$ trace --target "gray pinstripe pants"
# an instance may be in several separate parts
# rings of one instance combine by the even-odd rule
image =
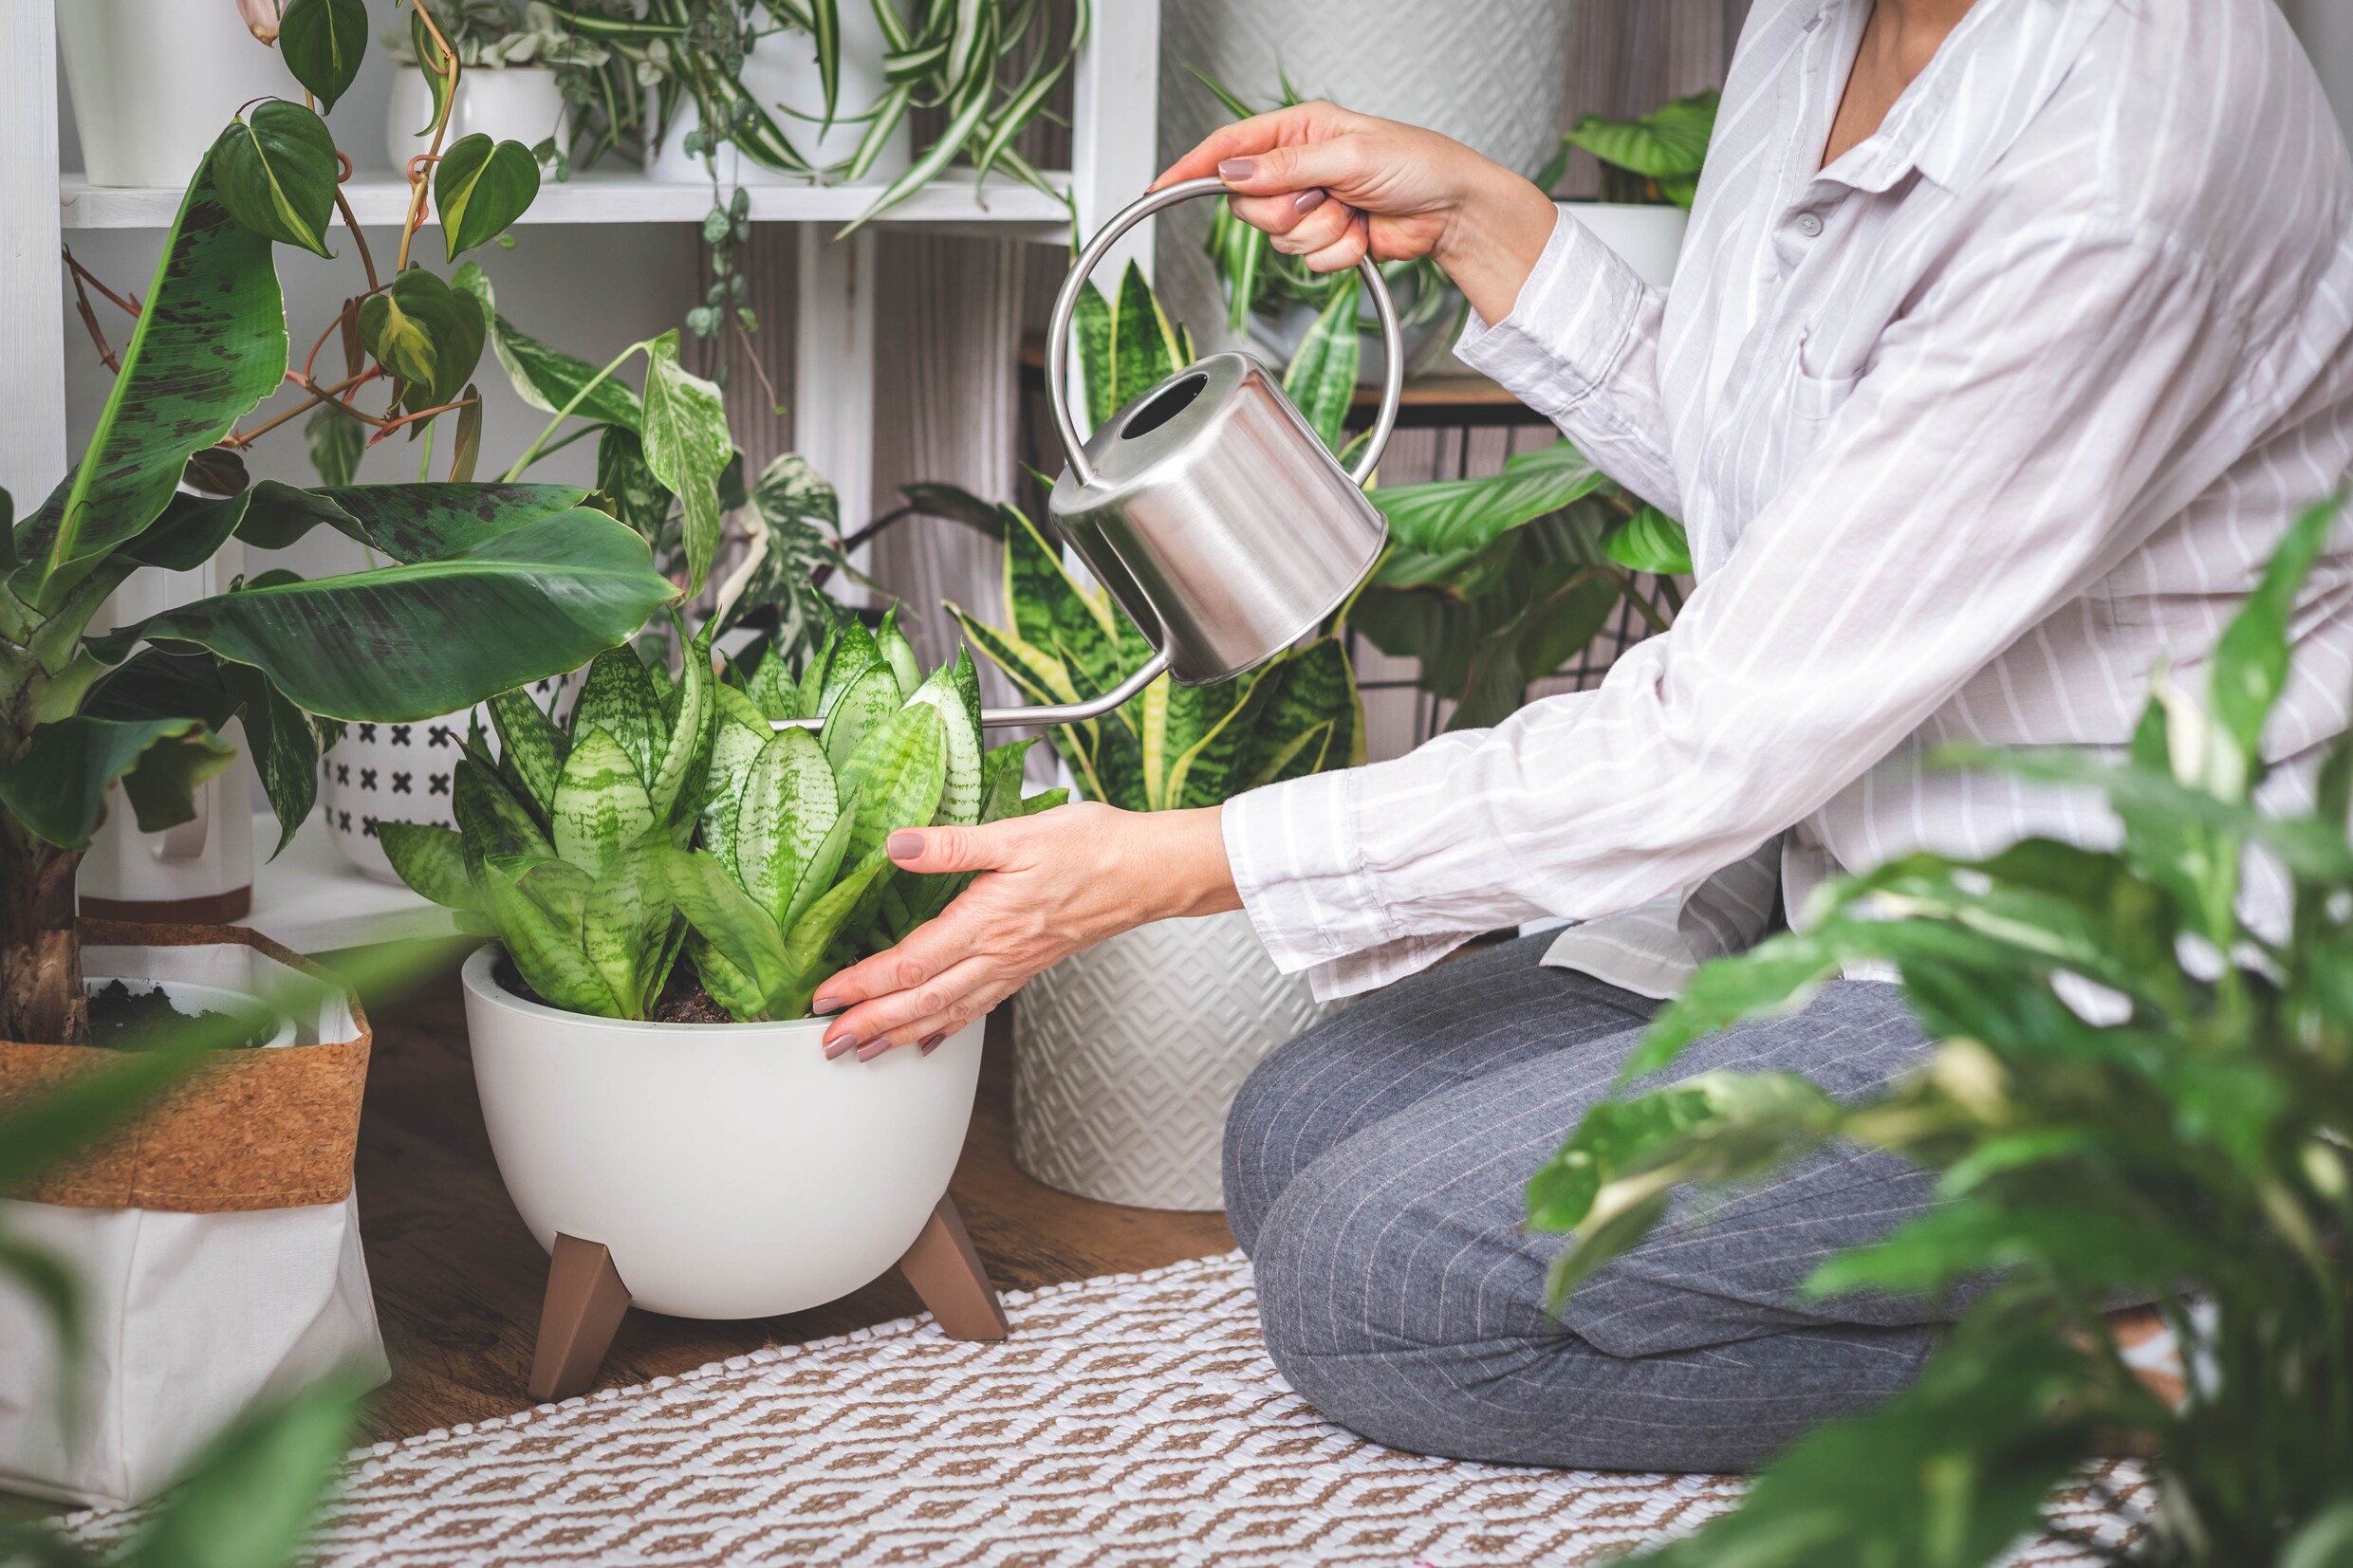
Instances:
[[[1539,962],[1550,938],[1536,936],[1446,965],[1377,994],[1270,1055],[1244,1085],[1227,1127],[1224,1179],[1232,1229],[1253,1261],[1268,1349],[1293,1387],[1329,1417],[1386,1446],[1465,1459],[1607,1469],[1737,1471],[1755,1467],[1816,1421],[1868,1405],[1908,1383],[1928,1353],[1944,1314],[1935,1303],[1869,1297],[1801,1303],[1794,1288],[1827,1253],[1878,1237],[1930,1202],[1933,1178],[1887,1155],[1834,1149],[1736,1196],[1701,1199],[1578,1291],[1563,1322],[1546,1319],[1542,1275],[1563,1238],[1523,1233],[1524,1183],[1610,1083],[1656,1003]],[[1714,1069],[1801,1071],[1836,1095],[1860,1094],[1922,1060],[1924,1038],[1894,986],[1838,981],[1796,1017],[1745,1024],[1693,1047],[1666,1079]]]

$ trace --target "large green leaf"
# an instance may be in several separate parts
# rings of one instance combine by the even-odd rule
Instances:
[[[1362,349],[1356,321],[1360,286],[1357,273],[1349,272],[1333,294],[1297,348],[1282,380],[1285,392],[1330,451],[1339,452],[1357,384]]]
[[[1612,529],[1603,545],[1611,560],[1635,571],[1670,576],[1689,576],[1694,569],[1688,538],[1681,525],[1655,507],[1645,506],[1635,515]]]
[[[491,343],[516,391],[526,403],[552,414],[569,408],[583,418],[638,430],[643,418],[642,402],[626,383],[519,330],[496,311],[494,295],[489,276],[477,263],[468,261],[452,275],[452,286],[474,296],[491,324]]]
[[[846,858],[856,864],[878,851],[893,830],[929,825],[936,814],[945,785],[947,768],[945,725],[941,710],[927,704],[914,704],[900,709],[866,737],[838,771],[838,782],[844,795],[856,792],[855,825],[847,842]]]
[[[1144,278],[1139,264],[1131,260],[1122,274],[1112,323],[1111,353],[1112,410],[1124,408],[1187,363],[1180,339]]]
[[[488,330],[480,302],[472,294],[452,288],[436,276],[413,266],[398,275],[386,291],[366,298],[357,319],[363,342],[381,366],[408,386],[403,402],[413,414],[452,402],[474,373]]]
[[[678,361],[678,336],[674,328],[650,344],[642,432],[646,461],[655,475],[681,500],[684,515],[682,541],[688,565],[688,593],[698,592],[716,551],[720,536],[719,479],[734,452],[722,397],[716,386],[685,371]]]
[[[435,824],[384,821],[378,824],[378,839],[394,870],[410,888],[437,904],[463,911],[480,909],[481,901],[465,863],[460,834]]]
[[[287,697],[310,712],[344,719],[404,721],[438,716],[520,684],[566,673],[633,633],[675,590],[654,570],[644,543],[603,513],[576,508],[524,525],[449,560],[422,562],[311,581],[284,582],[199,600],[91,640],[101,658],[120,663],[140,640],[200,644],[225,658],[262,669]]]
[[[191,453],[213,447],[283,381],[287,345],[284,309],[268,241],[235,221],[215,195],[209,158],[184,197],[107,399],[66,495],[35,596],[44,606],[54,608],[90,563],[144,529],[170,502]]]
[[[663,725],[661,705],[647,666],[633,649],[623,646],[604,650],[591,661],[571,712],[570,725],[575,736],[599,728],[619,744],[637,769],[641,781],[651,781],[660,761]]]
[[[367,18],[363,0],[287,0],[279,16],[279,48],[291,74],[320,101],[322,110],[329,113],[356,78],[366,49]]]
[[[435,209],[444,230],[447,259],[454,261],[457,255],[497,237],[524,214],[537,195],[541,179],[538,164],[528,147],[517,140],[494,141],[488,134],[476,133],[462,138],[445,151],[434,173]]]
[[[420,483],[343,487],[304,491],[264,480],[240,499],[249,503],[235,531],[245,542],[259,548],[283,549],[316,526],[326,526],[402,564],[450,560],[529,524],[580,507],[585,492],[575,487],[491,483]]]
[[[698,951],[696,963],[707,988],[738,1020],[750,1021],[767,1015],[770,998],[782,992],[793,979],[782,934],[771,916],[739,887],[726,869],[706,853],[671,851],[663,858],[668,889],[676,909],[702,940],[724,960],[724,968],[715,971]]]
[[[1568,506],[1605,486],[1608,480],[1567,442],[1563,440],[1544,450],[1512,457],[1499,475],[1473,481],[1440,481],[1376,489],[1370,496],[1388,520],[1393,535],[1403,547],[1436,553],[1483,547],[1506,531]]]
[[[1603,162],[1661,182],[1695,179],[1704,164],[1721,96],[1713,88],[1674,101],[1645,118],[1614,120],[1587,114],[1563,138],[1566,143],[1584,149]]]
[[[294,245],[323,256],[331,256],[324,237],[333,212],[340,169],[332,134],[316,113],[302,105],[272,98],[254,106],[249,117],[233,120],[217,139],[210,155],[211,175],[222,203],[247,230],[265,239]]]
[[[2268,564],[2264,576],[2225,630],[2214,650],[2210,665],[2210,706],[2231,752],[2214,760],[2228,770],[2217,776],[2211,764],[2208,778],[2227,799],[2239,799],[2250,785],[2259,761],[2263,730],[2287,681],[2289,661],[2288,624],[2301,587],[2340,517],[2341,503],[2333,501],[2308,510],[2292,526]]]
[[[0,762],[0,802],[34,835],[66,849],[85,849],[100,819],[107,787],[120,778],[145,830],[157,831],[193,819],[192,788],[229,767],[235,753],[196,718],[114,720],[77,715],[35,728],[27,748],[15,760]]]
[[[642,439],[633,429],[608,424],[598,437],[596,489],[619,518],[652,544],[659,541],[672,512],[673,498],[645,461]]]
[[[804,882],[813,875],[829,879],[837,864],[819,867],[820,850],[841,816],[841,800],[833,770],[808,731],[793,729],[773,733],[743,773],[742,793],[733,821],[732,867],[740,885],[780,928]]]
[[[780,453],[762,472],[748,496],[753,515],[752,551],[721,611],[722,632],[754,610],[775,610],[774,646],[787,650],[806,646],[829,624],[824,595],[813,575],[821,566],[846,573],[850,566],[840,546],[839,499],[834,488],[799,453]]]

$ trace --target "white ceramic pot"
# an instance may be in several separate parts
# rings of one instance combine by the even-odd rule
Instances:
[[[57,31],[87,177],[94,186],[184,188],[205,153],[242,104],[257,97],[301,95],[276,50],[255,40],[230,0],[56,0]]]
[[[531,147],[551,137],[567,146],[568,113],[554,69],[542,66],[471,67],[461,72],[444,145],[476,133]],[[386,126],[388,157],[395,172],[405,172],[410,159],[430,150],[430,138],[416,134],[434,120],[433,94],[424,70],[406,64],[396,69],[388,101]]]
[[[462,968],[471,1051],[490,1139],[506,1187],[536,1241],[551,1250],[558,1233],[604,1245],[634,1306],[692,1319],[754,1318],[807,1309],[857,1290],[900,1262],[945,1192],[966,1135],[980,1066],[983,1024],[973,1023],[925,1057],[904,1048],[862,1064],[849,1055],[828,1061],[820,1048],[826,1021],[713,1025],[622,1023],[556,1010],[511,994],[493,978],[499,949],[479,950]]]
[[[1662,289],[1671,286],[1691,214],[1675,206],[1584,202],[1562,203],[1564,211],[1585,227],[1626,262],[1650,285]]]
[[[320,812],[330,839],[353,868],[379,881],[402,886],[376,837],[379,823],[389,821],[450,827],[455,768],[472,715],[460,713],[408,724],[353,723],[321,759]],[[582,679],[580,672],[536,681],[532,689],[535,700],[560,720]],[[475,711],[487,734],[491,729],[487,707]]]
[[[1324,1017],[1305,978],[1278,972],[1243,911],[1145,926],[1083,950],[1032,979],[1019,994],[1013,1086],[1014,1158],[1024,1171],[1051,1186],[1097,1200],[1147,1208],[1200,1211],[1222,1208],[1221,1153],[1225,1119],[1244,1078],[1266,1054]]]
[[[838,122],[822,132],[817,120],[797,116],[821,114],[824,98],[812,38],[803,32],[764,33],[748,54],[740,81],[749,93],[772,117],[800,154],[820,171],[849,160],[866,129],[862,122]],[[806,185],[813,176],[769,170],[747,158],[731,143],[716,150],[711,160],[684,150],[685,134],[700,122],[692,100],[683,101],[666,134],[646,147],[646,169],[650,178],[660,182],[709,184],[714,175],[722,186]],[[863,114],[888,88],[882,66],[884,40],[869,5],[844,5],[840,11],[841,35],[837,113],[849,117]],[[911,160],[911,128],[903,120],[861,183],[884,184],[902,174]],[[655,100],[649,91],[648,117],[655,113]]]

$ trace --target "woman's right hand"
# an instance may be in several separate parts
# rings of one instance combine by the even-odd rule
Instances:
[[[1368,252],[1381,262],[1431,257],[1449,274],[1488,322],[1508,317],[1558,217],[1548,196],[1527,180],[1459,143],[1432,131],[1349,112],[1317,101],[1240,120],[1214,133],[1163,174],[1155,187],[1214,174],[1228,185],[1235,216],[1268,232],[1276,250],[1304,257],[1313,271],[1331,272],[1353,267]]]

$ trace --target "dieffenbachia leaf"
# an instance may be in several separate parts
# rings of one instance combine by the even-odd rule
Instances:
[[[107,787],[120,779],[143,830],[157,831],[194,819],[193,788],[232,766],[235,751],[196,718],[114,720],[77,715],[37,727],[20,755],[0,764],[0,803],[33,835],[65,849],[85,849],[100,819]]]
[[[646,460],[653,472],[683,504],[682,543],[688,564],[688,594],[698,593],[718,546],[721,526],[718,484],[734,450],[718,387],[685,371],[678,361],[678,337],[675,327],[650,344],[642,432]]]
[[[359,73],[366,46],[366,13],[363,0],[287,0],[279,17],[279,49],[294,78],[320,101],[321,110],[329,113]]]
[[[217,138],[211,153],[211,175],[223,204],[241,225],[261,238],[294,245],[323,256],[332,256],[324,237],[332,215],[341,169],[331,133],[318,114],[301,104],[272,98],[253,106],[249,116],[232,120]]]
[[[468,135],[447,149],[434,172],[435,209],[444,231],[447,259],[454,261],[457,255],[497,237],[522,216],[537,195],[541,178],[538,163],[525,144],[511,140],[494,142],[486,133]]]
[[[181,204],[100,418],[59,510],[44,562],[20,567],[18,578],[37,569],[43,576],[18,595],[53,610],[91,563],[149,526],[176,492],[190,453],[213,446],[283,381],[287,345],[284,306],[267,240],[235,220],[217,194],[213,157],[208,156]]]

